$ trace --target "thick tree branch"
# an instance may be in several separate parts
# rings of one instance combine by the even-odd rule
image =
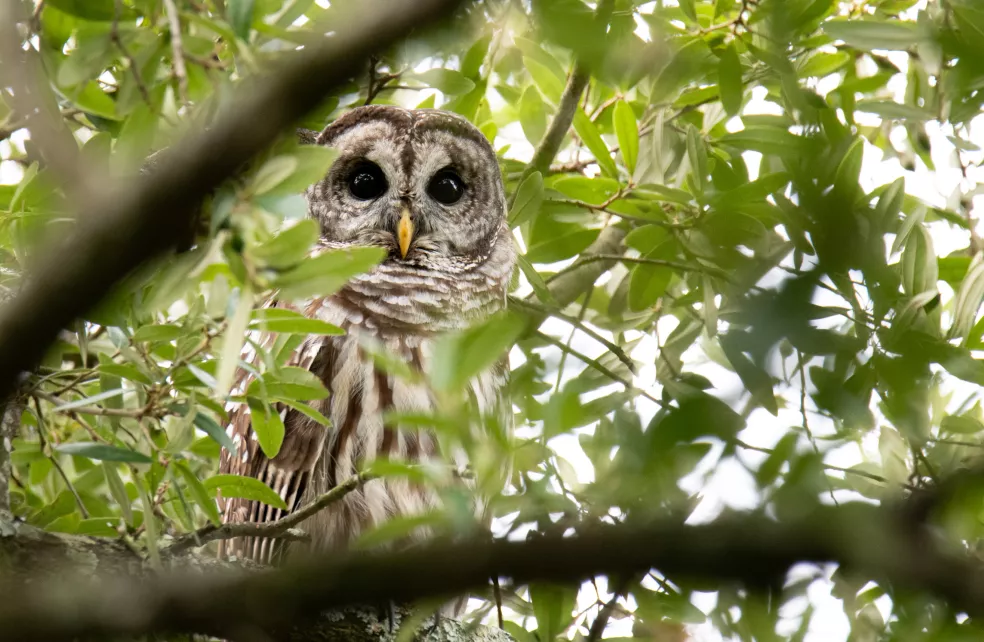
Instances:
[[[220,526],[208,525],[194,532],[182,536],[163,552],[170,554],[179,554],[191,548],[202,546],[212,541],[230,539],[237,537],[258,537],[275,538],[282,537],[307,519],[342,499],[374,477],[368,474],[358,474],[315,499],[313,502],[277,521],[265,523],[248,522],[224,524]]]
[[[821,507],[780,524],[762,515],[733,516],[695,527],[665,520],[642,528],[610,527],[571,537],[514,542],[435,544],[405,552],[310,560],[307,564],[259,574],[177,576],[139,582],[129,580],[107,581],[95,586],[66,580],[9,585],[0,590],[0,630],[13,639],[55,641],[87,636],[102,637],[142,634],[152,631],[201,632],[222,635],[248,626],[272,631],[330,608],[348,604],[412,600],[453,595],[486,585],[489,577],[507,577],[520,584],[531,581],[576,582],[595,575],[625,576],[655,567],[667,575],[714,581],[738,581],[753,589],[780,584],[792,564],[836,562],[870,578],[898,587],[932,592],[970,615],[984,615],[984,566],[926,528],[904,520],[899,512],[860,504],[835,507]]]
[[[239,171],[245,162],[271,144],[278,135],[319,104],[328,93],[363,70],[371,54],[385,48],[412,32],[451,15],[461,0],[420,0],[399,4],[381,0],[362,3],[342,21],[331,23],[332,36],[313,40],[276,71],[263,78],[246,82],[211,128],[189,136],[174,147],[165,151],[153,171],[122,184],[105,180],[96,184],[108,186],[81,208],[75,233],[64,242],[38,251],[37,256],[44,257],[16,297],[0,311],[0,399],[12,392],[18,373],[34,367],[61,329],[98,302],[119,280],[144,261],[173,247],[187,230],[189,220],[197,206],[213,188]],[[8,24],[1,35],[8,38],[16,26]]]

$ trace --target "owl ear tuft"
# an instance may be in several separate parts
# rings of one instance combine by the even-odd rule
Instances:
[[[300,144],[310,145],[317,144],[317,140],[319,136],[320,132],[315,131],[302,128],[297,128],[296,133],[297,137]]]

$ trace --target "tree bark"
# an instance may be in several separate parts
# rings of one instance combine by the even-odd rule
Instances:
[[[134,550],[119,540],[105,538],[69,535],[47,532],[29,525],[0,519],[0,560],[0,576],[9,582],[53,582],[67,575],[109,578],[124,576],[153,578],[154,572]],[[259,631],[249,628],[229,637],[229,642],[252,642],[259,639],[274,642],[395,642],[400,634],[401,627],[413,614],[410,608],[401,606],[393,609],[391,627],[389,602],[375,606],[356,606],[327,610],[316,619],[286,630],[279,629]],[[423,620],[412,640],[420,642],[509,642],[513,639],[502,630],[443,618]],[[171,570],[195,570],[206,571],[241,568],[239,563],[221,561],[206,554],[184,554],[170,559]],[[251,568],[252,572],[264,572],[265,568]]]

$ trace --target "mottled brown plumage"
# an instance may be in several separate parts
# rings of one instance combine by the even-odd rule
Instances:
[[[345,336],[309,337],[294,351],[288,364],[308,369],[318,376],[332,394],[313,406],[332,420],[328,429],[292,408],[280,408],[287,432],[280,453],[272,460],[265,457],[252,433],[249,408],[243,404],[233,411],[228,431],[240,452],[223,452],[220,471],[260,478],[277,492],[293,510],[344,481],[378,457],[411,462],[449,459],[438,452],[436,438],[426,431],[388,425],[383,416],[388,412],[429,411],[435,402],[424,376],[413,382],[391,376],[377,367],[368,350],[382,350],[424,373],[430,371],[433,342],[442,333],[460,329],[503,308],[514,261],[513,241],[505,219],[505,196],[494,151],[482,134],[462,117],[437,110],[409,110],[386,106],[370,106],[349,111],[319,134],[309,134],[308,142],[335,147],[340,153],[324,179],[307,190],[310,216],[320,223],[325,248],[373,245],[389,249],[390,257],[372,271],[354,279],[335,295],[309,302],[300,312],[345,328]],[[317,549],[343,550],[359,533],[394,516],[416,515],[437,505],[437,493],[400,477],[374,480],[303,524]],[[471,383],[471,393],[483,412],[509,409],[502,399],[506,370],[501,367],[479,374]],[[226,522],[277,520],[284,512],[257,502],[231,498],[222,504]],[[222,552],[267,561],[280,556],[274,539],[225,541]],[[408,217],[412,238],[400,232]],[[248,385],[248,375],[243,372],[239,386]]]

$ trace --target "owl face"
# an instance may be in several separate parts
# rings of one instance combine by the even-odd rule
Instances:
[[[409,110],[396,107],[373,105],[354,109],[336,120],[312,141],[335,148],[340,154],[322,181],[308,189],[309,214],[321,223],[323,238],[331,244],[380,246],[389,250],[389,261],[445,271],[459,271],[484,262],[502,234],[509,241],[505,218],[506,204],[501,176],[494,151],[482,133],[461,116],[438,110]]]

